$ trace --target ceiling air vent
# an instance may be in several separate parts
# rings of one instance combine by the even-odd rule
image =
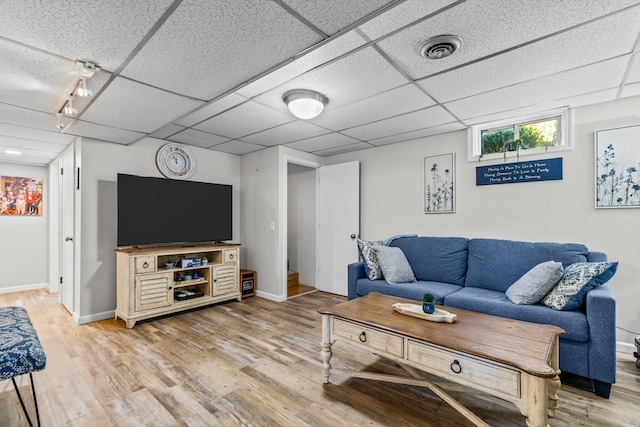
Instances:
[[[462,44],[462,39],[453,35],[442,35],[433,38],[424,43],[420,48],[420,54],[424,57],[430,59],[439,59],[447,57],[453,54]]]

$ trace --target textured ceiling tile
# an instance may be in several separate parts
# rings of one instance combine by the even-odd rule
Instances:
[[[458,122],[453,122],[428,128],[394,135],[382,138],[374,139],[367,141],[371,144],[378,146],[384,145],[416,139],[434,135],[442,134],[460,130],[467,128],[464,125]]]
[[[246,101],[245,97],[232,93],[206,105],[191,113],[190,113],[183,117],[175,120],[175,123],[180,125],[189,127],[201,122],[211,117],[221,113]]]
[[[0,103],[0,122],[10,124],[32,128],[47,130],[55,130],[56,118],[54,114],[45,113],[25,108],[23,108],[7,104]]]
[[[640,95],[640,83],[634,83],[626,85],[622,89],[620,97],[622,98],[627,97],[636,96]]]
[[[392,59],[396,61],[414,78],[421,78],[435,73],[532,40],[606,14],[626,5],[635,4],[634,0],[605,2],[598,0],[570,1],[544,0],[528,2],[505,0],[487,2],[479,1],[467,1],[381,41],[379,45]],[[437,60],[429,60],[419,56],[419,48],[427,40],[440,34],[455,34],[463,39],[463,46],[452,56]],[[508,16],[508,26],[503,30],[496,30],[496,25],[503,22]],[[510,32],[508,36],[504,36],[506,31]]]
[[[199,124],[195,128],[203,131],[220,135],[233,139],[259,132],[294,120],[293,116],[288,116],[260,104],[250,101]]]
[[[228,141],[230,139],[193,129],[187,129],[168,138],[168,140],[206,148]]]
[[[334,148],[357,143],[360,141],[339,133],[331,133],[329,134],[323,135],[291,143],[285,145],[288,147],[308,152],[312,152]]]
[[[67,144],[61,144],[52,142],[36,141],[13,137],[0,135],[0,147],[9,147],[17,149],[23,153],[23,155],[51,158],[52,154],[54,156],[65,148]]]
[[[435,106],[429,108],[365,125],[343,131],[341,132],[364,141],[425,128],[452,122],[456,119],[443,108],[439,106]]]
[[[62,134],[52,126],[50,131],[34,129],[8,124],[0,124],[0,135],[17,138],[34,142],[46,142],[65,146],[73,140],[73,137],[68,135]]]
[[[395,87],[401,86],[407,83],[407,79],[403,76],[380,55],[372,48],[366,48],[330,64],[310,71],[266,93],[255,98],[256,101],[262,103],[282,112],[289,114],[285,104],[282,100],[283,94],[289,90],[302,88],[318,91],[328,97],[329,101],[326,111],[366,98]]]
[[[246,154],[264,149],[266,147],[262,146],[253,144],[235,140],[233,141],[226,142],[211,148],[212,150],[217,151],[223,152],[231,154],[240,155]]]
[[[332,35],[336,33],[377,10],[381,7],[392,1],[388,0],[353,0],[349,1],[319,0],[310,1],[306,0],[286,0],[284,1],[303,17],[324,32],[325,34]]]
[[[212,99],[291,57],[319,41],[321,37],[272,1],[234,1],[232,6],[225,0],[185,0],[123,71],[123,75],[179,93],[206,100]]]
[[[197,101],[166,92],[122,78],[116,78],[95,101],[82,116],[83,120],[124,129],[143,132],[152,132],[173,120],[200,106],[202,102]]]
[[[628,55],[577,69],[533,80],[494,91],[447,103],[446,107],[459,118],[463,119],[529,106],[613,87],[620,84],[628,59]]]
[[[30,157],[23,155],[14,155],[6,154],[1,146],[0,149],[0,163],[23,164],[28,165],[41,166],[45,166],[58,155],[48,158],[34,157]]]
[[[434,105],[434,101],[422,91],[412,84],[408,84],[357,102],[333,109],[328,109],[312,121],[331,130],[337,131],[377,121],[386,118],[403,114]]]
[[[442,8],[458,0],[432,0],[427,2],[423,0],[408,0],[395,7],[390,11],[367,22],[359,27],[371,40],[375,40],[387,34],[410,24],[416,20],[427,16],[438,11]]]
[[[316,151],[312,153],[324,157],[330,156],[361,150],[370,148],[374,147],[372,145],[364,142],[358,142],[358,143],[347,145],[337,147],[324,150]]]
[[[628,72],[628,76],[626,80],[626,83],[640,82],[640,53],[635,53],[632,57],[629,64],[627,74]]]
[[[180,126],[170,123],[155,131],[148,136],[152,137],[162,139],[166,138],[181,131],[185,129],[185,127]]]
[[[252,98],[269,90],[274,87],[285,83],[302,74],[357,48],[367,42],[361,36],[354,31],[353,31],[330,40],[321,46],[306,53],[294,61],[243,87],[238,89],[237,93],[248,98]]]
[[[78,120],[67,129],[67,134],[80,136],[99,140],[121,144],[129,144],[145,136],[145,134],[101,125]]]
[[[244,141],[266,146],[270,146],[284,144],[294,141],[313,137],[331,132],[331,131],[302,120],[297,120],[286,124],[241,138]]]
[[[171,4],[173,0],[143,0],[137,1],[115,0],[106,0],[87,2],[63,0],[3,0],[0,18],[0,35],[68,58],[94,61],[102,67],[113,71],[119,66]]]
[[[621,22],[631,22],[640,16],[640,5],[628,11],[575,29],[507,53],[494,57],[442,74],[420,81],[419,85],[440,102],[446,102],[529,80],[631,52],[638,36],[638,28],[630,25],[619,28]]]
[[[0,102],[31,108],[43,111],[54,112],[73,89],[78,77],[74,70],[74,62],[66,60],[53,56],[13,43],[0,39]]]

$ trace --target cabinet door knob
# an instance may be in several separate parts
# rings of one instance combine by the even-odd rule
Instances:
[[[366,342],[366,333],[364,331],[360,334],[359,339],[362,343]]]
[[[231,259],[235,258],[234,257],[234,254],[230,254],[229,257]]]
[[[462,368],[458,360],[455,360],[451,363],[450,368],[452,371],[453,372],[457,374],[461,373],[462,369]]]
[[[149,265],[148,262],[144,262],[143,264],[143,268],[148,268]]]

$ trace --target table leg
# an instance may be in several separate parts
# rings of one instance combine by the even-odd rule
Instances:
[[[560,377],[559,376],[560,372],[559,368],[559,357],[558,340],[556,337],[556,342],[554,348],[550,365],[556,372],[556,376],[548,380],[548,413],[549,417],[555,417],[555,411],[558,407],[558,397],[557,392],[561,385]]]
[[[328,315],[322,315],[322,345],[321,356],[323,363],[323,383],[325,384],[329,383],[329,379],[331,368],[330,362],[332,355],[331,346],[332,348],[331,335],[331,317]]]
[[[547,421],[548,407],[548,387],[550,382],[548,378],[537,377],[529,374],[527,396],[528,417],[526,423],[528,427],[548,427]]]

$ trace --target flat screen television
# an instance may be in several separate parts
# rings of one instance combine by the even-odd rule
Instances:
[[[232,185],[177,180],[121,174],[117,175],[117,244],[120,247],[221,241],[232,240]]]

